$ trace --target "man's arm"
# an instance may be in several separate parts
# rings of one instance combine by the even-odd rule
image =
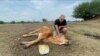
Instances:
[[[56,31],[59,36],[60,32],[58,26],[59,25],[55,25]]]
[[[57,20],[56,19],[54,23],[55,29],[57,34],[59,35],[60,33],[58,25],[59,24]]]

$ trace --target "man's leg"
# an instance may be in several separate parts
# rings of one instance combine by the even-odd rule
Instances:
[[[62,31],[62,33],[66,34],[67,30],[67,28],[63,28]]]

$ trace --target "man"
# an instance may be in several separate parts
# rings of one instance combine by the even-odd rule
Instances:
[[[61,33],[65,34],[67,30],[67,23],[65,19],[65,17],[66,16],[62,15],[57,19],[56,19],[54,23],[55,27],[55,28],[57,35],[60,35]]]

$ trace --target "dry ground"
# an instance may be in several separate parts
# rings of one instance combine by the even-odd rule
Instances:
[[[44,56],[100,56],[100,34],[99,36],[100,32],[100,28],[99,23],[100,25],[99,21],[98,23],[93,22],[91,23],[86,22],[84,23],[77,23],[69,24],[68,30],[69,28],[69,30],[67,34],[68,36],[68,38],[70,38],[72,43],[69,46],[57,45],[50,43],[44,43],[42,42],[34,45],[27,49],[23,49],[21,45],[19,45],[20,41],[28,41],[32,40],[36,38],[36,36],[27,38],[22,38],[21,36],[22,34],[30,32],[32,30],[33,30],[38,27],[45,25],[52,26],[49,24],[50,25],[41,23],[27,24],[8,24],[0,25],[0,56],[41,56],[38,51],[38,45],[41,44],[46,44],[50,46],[50,53]],[[17,40],[20,38],[21,38],[21,40]],[[90,35],[85,35],[88,34]],[[97,36],[99,37],[96,37]]]

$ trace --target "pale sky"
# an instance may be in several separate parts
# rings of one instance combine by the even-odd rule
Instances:
[[[74,7],[83,2],[90,1],[88,0],[0,0],[0,20],[5,21],[23,21],[21,20],[26,21],[33,21],[34,20],[39,21],[37,20],[41,21],[42,18],[47,18],[49,20],[54,20],[58,18],[61,14],[64,14],[65,15],[67,20],[74,20],[73,16],[72,18],[73,13],[73,9],[76,8]]]

